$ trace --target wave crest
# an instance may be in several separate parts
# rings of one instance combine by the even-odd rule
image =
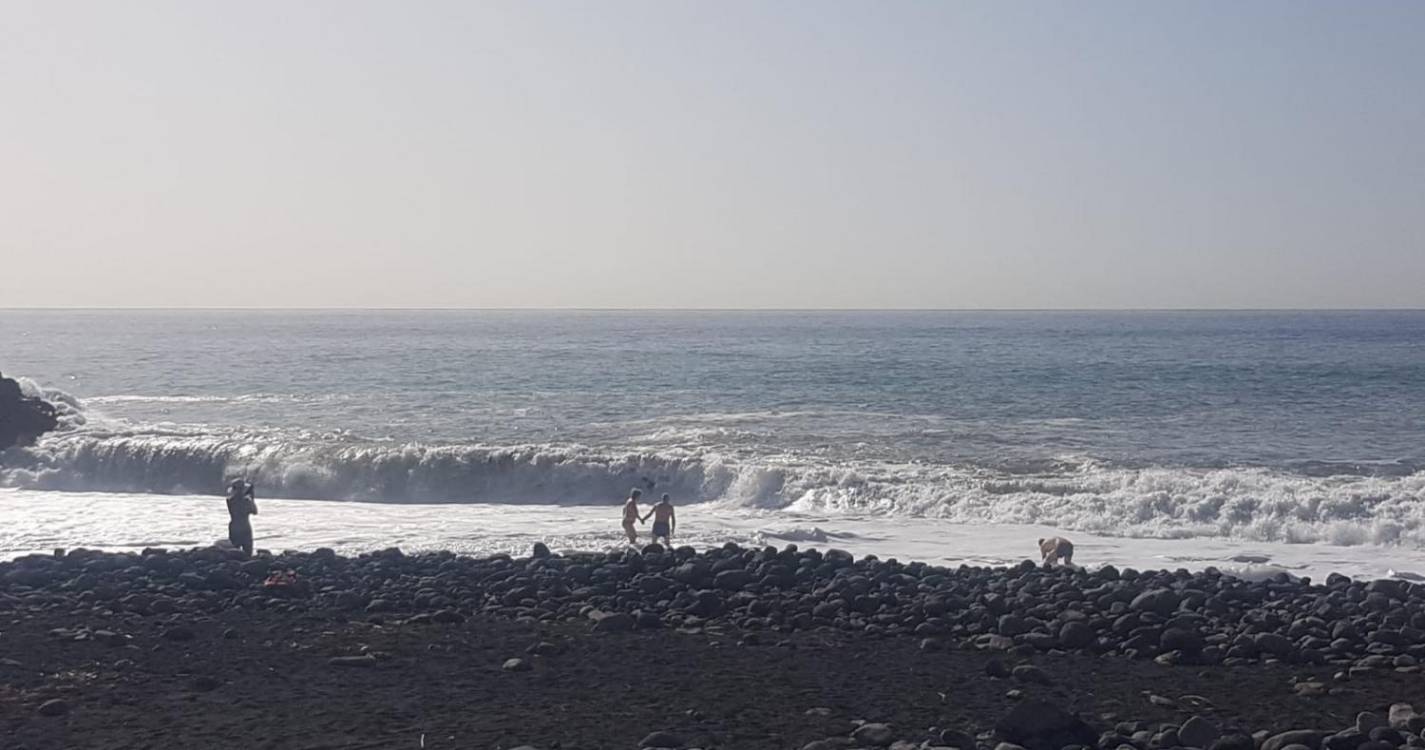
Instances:
[[[720,497],[736,477],[718,463],[689,456],[632,453],[607,455],[581,446],[523,445],[512,446],[396,444],[352,441],[338,437],[259,438],[239,433],[226,435],[166,433],[97,436],[92,434],[56,435],[20,453],[14,466],[0,472],[0,483],[29,488],[68,491],[114,491],[171,494],[219,492],[231,477],[244,476],[255,482],[262,494],[279,497],[396,502],[464,502],[577,504],[618,502],[632,488],[664,491],[699,501]]]
[[[71,395],[21,379],[25,391],[54,402],[61,413],[61,431],[0,455],[0,486],[67,491],[109,491],[160,494],[220,493],[230,478],[241,475],[257,482],[260,494],[270,497],[418,503],[617,504],[633,486],[652,494],[670,492],[680,503],[711,503],[777,514],[887,514],[937,518],[960,523],[1036,524],[1103,535],[1164,538],[1212,537],[1345,545],[1400,544],[1425,549],[1425,472],[1323,475],[1259,468],[1130,468],[1067,460],[1020,473],[984,466],[919,463],[835,462],[816,456],[783,455],[727,456],[694,448],[622,451],[569,444],[403,444],[359,439],[347,434],[294,431],[215,431],[203,426],[123,424],[88,415]]]
[[[615,504],[634,486],[651,493],[669,492],[680,502],[713,502],[751,509],[809,514],[895,514],[937,518],[963,523],[1039,524],[1106,535],[1166,538],[1215,537],[1349,545],[1376,543],[1425,547],[1425,475],[1312,477],[1259,468],[1213,469],[1128,469],[1085,464],[1075,470],[1043,475],[1009,475],[989,468],[915,464],[830,465],[792,456],[733,459],[698,451],[610,452],[579,445],[425,445],[359,441],[343,435],[274,435],[190,433],[176,428],[163,432],[101,434],[87,429],[47,436],[36,447],[8,452],[0,484],[34,489],[155,493],[217,493],[231,476],[248,476],[266,496],[335,500],[438,503]]]

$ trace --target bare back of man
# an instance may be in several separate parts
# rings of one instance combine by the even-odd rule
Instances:
[[[676,515],[672,504],[669,495],[664,494],[660,502],[654,505],[649,515],[653,518],[652,535],[652,541],[657,544],[661,538],[664,546],[671,546],[671,536],[676,530]]]

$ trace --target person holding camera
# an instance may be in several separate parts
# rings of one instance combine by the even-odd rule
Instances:
[[[238,478],[230,484],[226,502],[230,518],[229,527],[229,540],[233,546],[242,550],[249,556],[253,553],[253,532],[249,516],[258,514],[258,510],[255,503],[254,484]]]

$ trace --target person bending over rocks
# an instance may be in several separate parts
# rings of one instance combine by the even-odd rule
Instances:
[[[663,540],[662,544],[667,548],[671,548],[671,535],[676,529],[676,518],[669,494],[665,493],[661,496],[660,502],[654,505],[650,513],[641,520],[646,520],[649,516],[654,519],[651,536],[654,543],[659,543],[659,538]]]
[[[1038,540],[1043,562],[1048,565],[1057,562],[1067,566],[1072,566],[1072,559],[1074,552],[1073,544],[1067,539],[1060,537],[1053,537]]]
[[[254,485],[239,478],[231,483],[226,500],[230,521],[228,526],[229,540],[233,546],[242,550],[249,556],[253,553],[253,532],[249,516],[259,513],[255,502]]]
[[[635,521],[642,523],[645,519],[639,516],[638,501],[643,493],[638,489],[632,489],[623,507],[623,514],[622,527],[626,534],[630,545],[637,545],[637,533],[634,525]]]

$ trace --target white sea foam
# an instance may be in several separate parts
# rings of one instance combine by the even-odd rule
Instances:
[[[790,528],[778,529],[764,529],[759,532],[758,537],[765,540],[796,543],[803,542],[822,544],[847,541],[862,538],[862,535],[849,531],[830,531],[818,526],[795,526]]]
[[[225,431],[175,426],[124,431],[77,429],[47,437],[36,448],[8,452],[0,484],[34,489],[178,494],[215,491],[232,475],[253,478],[268,496],[416,503],[606,504],[616,502],[632,487],[671,493],[682,502],[712,503],[727,507],[826,514],[871,514],[932,518],[967,524],[1039,524],[1102,535],[1172,539],[1212,537],[1336,545],[1395,544],[1425,548],[1425,472],[1402,476],[1306,476],[1262,468],[1214,469],[1118,468],[1089,464],[1053,474],[1015,475],[979,467],[871,463],[831,464],[800,456],[731,457],[691,450],[617,452],[574,444],[480,445],[432,445],[363,441],[335,434]]]
[[[89,418],[85,408],[78,398],[62,390],[45,387],[30,378],[22,377],[16,379],[24,396],[28,398],[41,398],[52,404],[55,408],[60,430],[68,431],[78,429],[88,424]]]
[[[570,443],[486,444],[428,444],[365,440],[340,432],[238,429],[186,424],[137,424],[109,419],[65,393],[22,379],[22,390],[57,404],[62,428],[30,448],[9,450],[0,466],[0,486],[67,492],[95,491],[177,495],[218,491],[234,475],[255,480],[263,496],[401,503],[600,505],[615,503],[634,487],[721,509],[826,518],[874,516],[934,519],[957,524],[1038,525],[1105,536],[1168,539],[1225,539],[1343,546],[1394,545],[1425,550],[1425,474],[1316,476],[1258,467],[1210,469],[1116,467],[1068,455],[1025,472],[970,465],[831,460],[819,454],[726,453],[673,441],[676,447],[648,448],[635,440],[625,451]],[[676,435],[694,443],[708,431],[726,430],[745,414],[701,415]]]
[[[166,395],[144,394],[111,394],[85,397],[85,404],[92,406],[100,406],[110,404],[273,404],[307,402],[325,402],[348,399],[346,394],[328,394],[317,396],[290,394],[260,393],[229,395]]]
[[[679,508],[677,542],[703,548],[729,542],[750,545],[835,547],[852,553],[946,565],[1010,565],[1037,556],[1036,538],[1071,533],[1076,546],[1075,562],[1093,569],[1104,564],[1141,569],[1214,567],[1241,577],[1262,578],[1282,573],[1320,580],[1333,571],[1361,578],[1391,576],[1418,581],[1425,570],[1425,551],[1398,547],[1339,547],[1327,544],[1292,545],[1281,542],[1250,543],[1251,561],[1237,560],[1245,545],[1234,539],[1123,539],[1049,527],[1007,524],[969,525],[939,519],[889,515],[813,515],[787,511],[768,511],[707,503]],[[347,555],[396,545],[408,551],[449,550],[465,554],[526,553],[537,540],[556,550],[610,550],[624,547],[617,507],[528,505],[511,514],[507,506],[472,504],[333,503],[317,501],[260,499],[261,514],[255,521],[257,546],[274,550],[331,547]],[[218,496],[54,492],[0,488],[0,558],[78,546],[134,550],[149,546],[188,546],[211,543],[222,536],[228,515]]]
[[[225,403],[235,400],[235,397],[221,396],[184,396],[178,395],[170,396],[129,394],[113,394],[115,395],[92,396],[86,399],[87,403],[94,405],[132,403]]]

